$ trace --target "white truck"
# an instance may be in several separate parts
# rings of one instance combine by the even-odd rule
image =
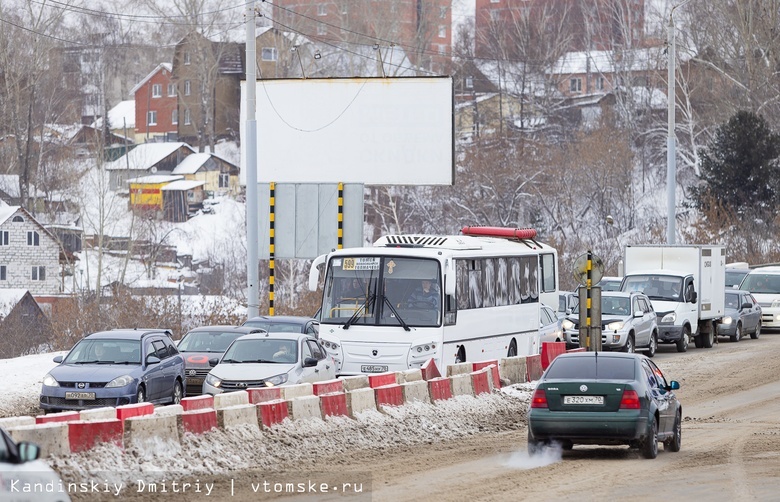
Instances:
[[[675,343],[679,352],[686,352],[692,336],[696,347],[712,348],[717,331],[717,324],[724,315],[725,303],[725,249],[721,245],[639,245],[625,247],[625,274],[620,291],[641,291],[650,299],[658,318],[658,343]]]

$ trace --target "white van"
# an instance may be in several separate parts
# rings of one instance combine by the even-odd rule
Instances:
[[[753,269],[747,274],[740,285],[740,289],[750,291],[762,308],[762,328],[769,329],[780,329],[780,266],[768,266],[759,268]]]

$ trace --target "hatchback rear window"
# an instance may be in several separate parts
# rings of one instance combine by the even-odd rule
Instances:
[[[630,380],[635,379],[635,363],[633,359],[610,357],[566,357],[556,358],[548,369],[545,378],[550,379],[607,379]]]

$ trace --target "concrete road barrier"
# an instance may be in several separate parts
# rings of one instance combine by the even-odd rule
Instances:
[[[236,406],[250,404],[247,391],[243,390],[236,391],[214,395],[214,408],[219,409]]]
[[[394,384],[385,385],[374,388],[377,409],[380,409],[384,406],[402,406],[404,403],[404,399],[402,387],[400,385],[393,383]]]
[[[70,447],[68,422],[50,422],[42,424],[17,426],[12,428],[7,429],[12,438],[17,442],[24,441],[34,442],[40,446],[41,450],[40,456],[43,458],[53,455],[67,455],[71,453]]]
[[[72,453],[76,453],[88,450],[101,443],[111,443],[121,447],[123,446],[123,433],[124,435],[123,421],[119,419],[110,419],[112,420],[86,422],[84,421],[68,422],[68,431],[70,450]]]
[[[477,362],[473,363],[473,371],[477,371],[486,368],[491,368],[492,380],[493,384],[492,387],[497,388],[501,388],[499,369],[499,360],[488,360],[490,361]]]
[[[350,392],[357,389],[366,388],[370,388],[369,380],[367,375],[355,375],[357,376],[339,377],[343,382],[344,388],[346,392]]]
[[[282,398],[285,400],[290,400],[298,397],[313,396],[313,387],[311,383],[304,383],[302,384],[293,385],[287,386],[282,386]]]
[[[357,414],[371,410],[377,411],[377,405],[374,388],[366,387],[364,388],[358,388],[346,393],[346,398],[348,414],[352,418],[356,418]]]
[[[429,394],[432,402],[450,399],[453,397],[451,383],[451,379],[449,378],[439,377],[428,380]]]
[[[349,413],[347,403],[346,393],[342,392],[334,392],[336,393],[323,394],[319,395],[320,401],[321,416],[324,420],[326,416],[349,416]]]
[[[115,418],[122,420],[133,417],[149,415],[154,414],[154,405],[150,403],[135,403],[137,404],[132,404],[120,406],[115,409]]]
[[[319,396],[325,394],[339,393],[339,392],[343,393],[345,391],[344,386],[344,381],[339,379],[331,380],[313,383],[313,395]]]
[[[541,359],[541,355],[526,356],[527,378],[528,382],[539,380],[541,377],[543,372]]]
[[[446,366],[446,376],[451,377],[457,375],[462,375],[471,373],[473,371],[473,367],[472,363],[466,362]]]
[[[396,383],[401,384],[411,382],[419,381],[423,380],[422,373],[420,369],[410,369],[400,372],[396,373],[397,377],[396,379]]]
[[[3,429],[7,430],[13,427],[17,427],[30,425],[34,425],[36,422],[34,417],[28,416],[20,416],[18,417],[10,417],[0,418],[0,425]]]
[[[79,412],[75,411],[68,411],[64,412],[54,413],[43,415],[39,415],[35,417],[35,423],[40,424],[58,422],[67,422],[80,420]]]
[[[320,400],[318,396],[311,395],[309,396],[302,396],[287,400],[289,417],[293,420],[299,420],[316,418],[321,419]]]
[[[561,354],[566,353],[566,342],[542,342],[541,359],[542,369],[545,370],[556,357]]]
[[[183,398],[181,401],[181,404],[185,412],[203,409],[214,409],[214,396],[205,394],[207,395],[196,396]]]
[[[431,358],[422,365],[421,369],[421,373],[424,380],[428,381],[442,376],[433,358]]]
[[[404,403],[421,402],[430,403],[431,400],[428,388],[428,383],[421,379],[416,381],[406,382],[401,384]]]
[[[186,411],[177,417],[179,429],[181,433],[186,433],[201,434],[209,431],[217,427],[217,417],[216,410],[212,409],[195,409],[197,410]]]
[[[164,417],[181,415],[184,411],[182,404],[172,404],[170,405],[155,407],[154,415]]]
[[[523,383],[527,382],[527,371],[526,360],[524,356],[514,356],[516,357],[502,358],[499,361],[499,369],[500,377],[507,380],[511,384]]]
[[[79,419],[82,421],[102,421],[117,418],[117,413],[116,408],[112,407],[102,407],[93,409],[83,410],[79,412]]]
[[[169,415],[160,415],[156,414],[130,417],[124,421],[124,441],[125,447],[134,447],[145,450],[152,450],[161,444],[180,443],[180,429],[178,425],[178,416],[173,414]]]
[[[393,384],[397,384],[397,377],[395,372],[387,372],[389,373],[373,374],[368,375],[369,386],[375,389],[380,387]]]
[[[222,429],[228,429],[232,427],[249,425],[254,428],[259,428],[257,406],[253,404],[240,404],[238,405],[217,409],[217,426]]]
[[[261,388],[251,388],[247,389],[248,398],[251,405],[274,400],[280,400],[282,397],[282,392],[281,387],[263,387]]]
[[[491,393],[492,391],[490,384],[490,379],[489,372],[488,368],[484,368],[480,370],[470,373],[471,379],[472,387],[474,395],[487,394]]]
[[[464,395],[473,396],[474,394],[472,380],[470,372],[465,374],[459,374],[449,377],[451,384],[451,392],[453,396],[459,396]]]
[[[281,400],[268,401],[257,404],[257,411],[260,422],[265,428],[269,428],[284,421],[289,415],[287,401]]]

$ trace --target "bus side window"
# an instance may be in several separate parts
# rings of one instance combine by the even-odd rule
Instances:
[[[455,296],[449,295],[445,295],[445,308],[444,325],[455,325],[457,320],[457,302]]]

